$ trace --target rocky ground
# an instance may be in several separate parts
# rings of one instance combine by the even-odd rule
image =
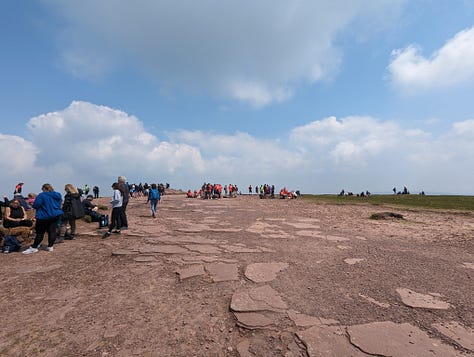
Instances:
[[[417,210],[387,209],[403,215],[404,219],[370,220],[370,214],[388,210],[377,206],[317,204],[296,200],[261,200],[256,196],[243,196],[233,199],[209,200],[187,199],[182,195],[165,195],[159,207],[158,217],[153,219],[144,198],[132,199],[128,211],[130,230],[103,240],[95,224],[79,223],[77,239],[54,246],[54,252],[41,251],[27,256],[17,253],[1,256],[2,281],[1,296],[0,356],[370,356],[474,356],[474,239],[474,215],[469,213]]]

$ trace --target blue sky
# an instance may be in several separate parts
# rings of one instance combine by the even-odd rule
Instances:
[[[0,141],[8,154],[1,162],[0,185],[8,195],[18,180],[25,181],[25,191],[37,192],[45,180],[60,186],[66,183],[108,186],[120,174],[134,181],[167,181],[177,188],[196,188],[204,181],[238,184],[242,189],[250,184],[268,183],[313,193],[352,191],[390,192],[391,188],[406,185],[413,191],[473,194],[473,174],[474,104],[474,0],[406,0],[303,1],[286,2],[264,1],[135,1],[0,1]]]

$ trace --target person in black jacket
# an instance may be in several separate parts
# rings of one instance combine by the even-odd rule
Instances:
[[[67,227],[64,235],[64,239],[69,240],[74,239],[76,231],[76,219],[84,217],[84,211],[79,192],[72,184],[66,184],[65,187],[66,194],[64,198],[62,209],[64,212],[63,220],[63,224],[70,226],[70,230],[68,233]]]

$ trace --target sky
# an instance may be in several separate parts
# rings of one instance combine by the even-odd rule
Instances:
[[[474,0],[297,0],[293,1],[145,0],[130,1],[108,0],[1,0],[0,5],[0,144],[2,148],[0,194],[11,196],[17,182],[24,181],[24,192],[39,192],[42,184],[49,181],[60,192],[65,184],[100,186],[103,194],[110,194],[110,185],[122,174],[131,182],[167,182],[177,189],[197,189],[205,182],[236,184],[244,194],[249,185],[272,184],[305,193],[338,193],[341,189],[354,192],[392,193],[392,187],[430,194],[474,194]]]

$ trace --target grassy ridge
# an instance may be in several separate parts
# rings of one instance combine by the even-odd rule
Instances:
[[[448,209],[474,211],[474,196],[458,196],[452,195],[428,196],[423,196],[415,194],[405,195],[372,195],[369,197],[345,196],[331,195],[310,195],[306,194],[301,197],[303,200],[323,203],[346,204],[366,204],[368,203],[378,205],[396,205],[408,207],[426,208],[433,209]]]

